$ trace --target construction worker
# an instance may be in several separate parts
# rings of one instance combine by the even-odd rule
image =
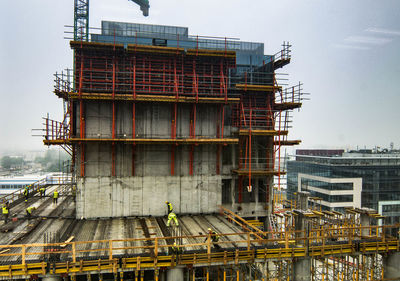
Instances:
[[[72,195],[75,201],[76,197],[76,185],[73,185],[72,188]]]
[[[23,195],[24,194],[26,204],[28,201],[29,193],[29,189],[30,185],[29,185],[25,187],[24,191]]]
[[[178,255],[182,254],[182,248],[178,246],[177,245],[175,241],[173,245],[171,248],[172,252],[174,255]]]
[[[168,212],[167,214],[169,215],[173,210],[173,207],[171,203],[167,201],[164,202],[167,204],[167,208]]]
[[[37,208],[35,207],[30,207],[26,208],[26,213],[28,218],[31,218],[32,212]]]
[[[5,225],[8,221],[9,211],[9,209],[7,202],[6,204],[4,204],[2,208],[2,212],[4,219],[4,221]]]
[[[169,227],[172,220],[174,221],[175,226],[179,226],[179,225],[176,214],[172,212],[170,213],[169,213],[168,217],[167,226]]]
[[[46,189],[44,186],[42,186],[39,191],[40,191],[40,196],[41,198],[45,197],[45,193]]]
[[[59,195],[58,191],[56,190],[58,189],[56,189],[53,194],[53,203],[57,204],[58,199]]]
[[[217,243],[219,240],[219,235],[214,231],[210,228],[208,228],[208,235],[210,236],[206,237],[206,238],[204,242],[208,241],[207,240],[207,239],[211,239],[211,241],[212,241],[215,248],[219,249],[221,248]]]

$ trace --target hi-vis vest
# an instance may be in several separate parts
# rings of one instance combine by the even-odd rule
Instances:
[[[9,212],[7,207],[5,206],[3,206],[2,209],[2,213],[4,214],[8,214]]]
[[[59,192],[55,191],[53,197],[54,198],[58,198],[58,193]]]
[[[171,213],[173,209],[173,207],[171,203],[170,203],[166,204],[168,205],[168,209]]]
[[[211,238],[213,242],[218,242],[219,240],[219,235],[214,231],[212,231],[212,235]]]

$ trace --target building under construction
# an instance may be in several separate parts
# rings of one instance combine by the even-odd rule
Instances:
[[[91,34],[91,42],[73,41],[69,44],[74,51],[75,71],[57,74],[55,93],[66,101],[65,121],[61,122],[46,120],[46,145],[62,145],[70,150],[73,156],[78,188],[77,207],[77,217],[82,218],[157,215],[166,215],[165,200],[171,201],[179,214],[196,214],[217,212],[218,206],[222,204],[243,216],[264,216],[271,213],[273,178],[282,176],[279,158],[281,146],[300,143],[287,140],[290,117],[290,111],[301,106],[302,95],[301,84],[283,89],[274,70],[290,62],[290,45],[285,43],[282,50],[274,56],[264,56],[264,44],[225,39],[189,36],[187,28],[167,26],[103,22],[101,34]],[[97,209],[100,202],[103,208]]]
[[[1,201],[10,203],[10,221],[0,226],[0,275],[3,279],[82,280],[165,280],[170,281],[199,280],[396,280],[400,261],[398,236],[390,236],[398,226],[379,226],[378,221],[383,217],[372,210],[348,208],[345,214],[317,209],[315,204],[308,207],[309,198],[306,193],[299,193],[296,201],[283,200],[280,182],[285,173],[281,164],[281,146],[299,144],[299,140],[287,139],[292,110],[302,107],[302,85],[288,86],[285,76],[275,72],[290,62],[290,44],[284,43],[281,50],[273,55],[264,55],[264,44],[225,38],[190,36],[187,28],[168,26],[103,22],[100,34],[90,34],[88,40],[72,40],[70,45],[74,52],[74,69],[55,74],[55,93],[64,102],[64,121],[45,119],[45,145],[61,145],[72,157],[73,182],[37,183],[31,186],[28,200],[25,204],[22,191],[3,197]],[[167,226],[165,201],[172,202],[180,226]],[[27,206],[38,207],[29,220],[23,217]],[[52,203],[51,196],[56,189],[61,193],[59,203]],[[46,186],[47,196],[42,197],[36,192]],[[209,227],[218,234],[209,234]]]

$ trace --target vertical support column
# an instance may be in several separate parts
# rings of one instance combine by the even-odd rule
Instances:
[[[192,109],[190,121],[190,136],[191,138],[195,138],[196,136],[196,118],[197,108],[196,104],[193,104]],[[194,153],[194,145],[192,145],[190,146],[189,165],[189,175],[193,175],[193,171]]]
[[[304,211],[308,209],[308,198],[310,194],[309,192],[298,192],[297,195],[297,199],[299,208]]]
[[[176,267],[167,270],[167,281],[184,281],[184,268],[182,267]]]
[[[132,71],[132,86],[133,96],[134,102],[136,99],[136,56],[134,56],[132,64],[133,64]]]
[[[132,110],[132,139],[136,138],[136,88],[136,54],[133,58],[132,63],[132,93],[133,97]],[[132,147],[132,164],[131,175],[134,176],[135,174],[135,154],[136,144],[137,143],[133,142]]]
[[[217,144],[217,148],[216,163],[216,174],[218,175],[220,174],[220,170],[221,154],[222,146],[221,144]]]
[[[369,215],[368,216],[368,211],[364,212],[366,213],[361,213],[360,215],[360,219],[361,227],[363,227],[361,230],[361,234],[364,238],[365,237],[370,235],[370,231],[368,227],[369,227],[371,222],[370,219],[371,219]],[[367,227],[367,228],[363,228],[365,227]]]
[[[307,249],[306,251],[306,257],[298,259],[295,258],[293,261],[292,277],[294,281],[302,281],[311,280],[311,259],[308,255]],[[306,231],[308,227],[307,228],[307,223],[305,218],[302,212],[297,212],[295,218],[295,222],[296,238],[300,239],[306,237],[307,237]],[[308,198],[308,192],[303,192],[302,198]],[[304,247],[308,248],[308,239],[304,243]]]
[[[239,176],[238,179],[238,203],[241,204],[242,202],[243,185],[243,176]]]
[[[305,258],[304,258],[293,261],[292,280],[297,281],[307,281],[312,280],[311,277],[311,258],[307,257]]]
[[[112,86],[112,139],[115,139],[116,135],[115,128],[116,114],[115,103],[115,98],[116,78],[116,62],[115,53],[114,53],[113,62],[113,67]],[[112,154],[112,168],[111,175],[114,176],[115,176],[115,144],[116,143],[112,142],[112,148],[111,146]],[[115,44],[114,46],[114,52],[115,52]]]
[[[387,254],[387,255],[383,257],[383,270],[384,280],[400,280],[400,269],[399,271],[400,265],[400,252],[392,252]]]
[[[220,161],[221,145],[219,144],[217,144],[216,151],[216,174],[219,175],[220,173]],[[220,110],[217,109],[216,112],[217,116],[216,131],[216,138],[220,138],[221,136],[220,132],[221,132],[220,126],[221,124],[221,115]]]
[[[83,54],[81,49],[80,64],[79,85],[79,99],[80,119],[80,138],[83,140],[85,137],[85,130],[84,111],[84,103],[82,98],[83,82],[83,77],[84,59]],[[85,163],[84,165],[85,159],[85,145],[81,140],[80,145],[80,152],[81,156],[80,163],[80,176],[84,178],[85,172]]]
[[[85,176],[85,162],[84,164],[85,160],[85,144],[82,142],[80,142],[80,152],[81,156],[80,163],[80,176],[83,177]]]
[[[279,115],[278,134],[278,168],[278,184],[279,188],[281,186],[280,182],[281,174],[281,170],[280,166],[281,160],[281,119],[282,111],[279,111]]]
[[[252,108],[250,108],[250,112],[249,129],[249,162],[248,185],[250,189],[251,187],[251,180],[252,156],[252,150],[251,146],[252,142]]]
[[[135,100],[132,105],[132,139],[134,140],[136,137],[136,105]],[[135,174],[135,156],[136,144],[137,143],[133,142],[132,147],[132,169],[131,173],[133,177]]]
[[[173,108],[171,124],[171,139],[176,139],[176,131],[177,125],[176,127],[177,119],[177,103],[174,103]],[[176,145],[174,142],[171,146],[171,175],[174,175],[175,173],[175,155]]]

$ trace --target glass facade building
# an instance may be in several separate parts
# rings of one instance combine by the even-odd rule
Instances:
[[[383,215],[388,217],[388,223],[395,223],[400,221],[400,154],[371,154],[354,157],[349,152],[347,155],[328,157],[301,155],[296,155],[296,159],[287,163],[287,178],[288,194],[289,198],[294,198],[293,194],[300,189],[309,191],[311,196],[320,197],[326,204],[321,204],[324,209],[329,209],[329,203],[342,202],[342,207],[335,207],[334,210],[339,211],[347,204],[351,207],[351,203],[354,199],[350,193],[337,195],[346,191],[355,191],[353,182],[358,179],[361,180],[361,207],[365,207],[374,209],[378,211]],[[337,183],[334,182],[341,179],[341,182]]]

